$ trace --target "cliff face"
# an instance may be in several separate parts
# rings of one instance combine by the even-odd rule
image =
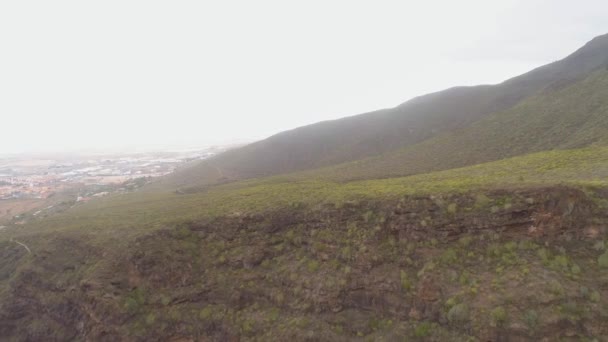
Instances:
[[[481,340],[528,340],[608,336],[608,268],[604,242],[608,220],[602,205],[608,196],[598,192],[585,192],[564,187],[482,192],[456,195],[405,197],[398,201],[352,202],[340,207],[330,205],[314,209],[297,207],[257,215],[239,214],[172,227],[135,239],[125,251],[101,248],[92,241],[54,234],[43,248],[32,248],[32,255],[19,245],[4,243],[0,260],[0,274],[8,285],[0,294],[0,336],[14,341],[62,340],[139,341],[324,340],[328,341],[416,339],[441,341],[473,338]]]

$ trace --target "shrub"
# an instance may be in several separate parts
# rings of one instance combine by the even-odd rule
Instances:
[[[598,257],[598,265],[602,268],[608,268],[608,250]]]
[[[458,240],[458,243],[463,247],[468,247],[472,241],[474,239],[470,236],[464,236]]]
[[[449,309],[450,309],[456,305],[458,301],[457,300],[456,298],[452,297],[445,302],[445,306]]]
[[[504,248],[508,251],[514,251],[516,250],[518,246],[517,243],[513,242],[514,241],[510,241],[504,244]]]
[[[547,264],[549,261],[551,257],[551,252],[544,248],[542,248],[537,251],[537,254],[543,263],[543,264]]]
[[[200,310],[199,314],[199,318],[202,320],[207,320],[211,318],[213,313],[213,308],[210,306],[208,306]]]
[[[363,216],[364,221],[367,223],[368,223],[372,220],[373,216],[373,212],[370,210],[366,212]]]
[[[452,248],[448,248],[450,249],[445,250],[441,256],[440,258],[441,262],[447,265],[451,265],[457,262],[458,260],[458,255],[457,251]]]
[[[149,313],[145,318],[145,322],[147,325],[151,325],[155,323],[156,319],[156,317],[153,313]]]
[[[456,214],[457,210],[457,205],[456,203],[452,203],[448,205],[447,210],[448,214]]]
[[[499,327],[503,325],[506,321],[507,317],[507,313],[504,307],[500,306],[493,309],[490,314],[491,320],[491,325],[495,327]]]
[[[599,303],[601,298],[600,295],[601,294],[597,291],[594,291],[590,293],[589,298],[592,302]]]
[[[556,296],[559,296],[557,297],[564,295],[564,289],[560,283],[556,280],[552,280],[548,283],[549,289],[549,291]]]
[[[427,322],[422,322],[415,327],[414,332],[415,337],[421,338],[429,336],[431,331],[432,326],[431,323]]]
[[[435,265],[432,261],[428,261],[417,274],[418,277],[422,277],[425,273],[431,271],[435,269]]]
[[[468,321],[469,319],[469,309],[467,305],[463,303],[454,305],[449,311],[448,310],[447,317],[449,322],[452,323],[464,323]]]
[[[340,256],[343,260],[348,261],[352,259],[353,255],[353,254],[352,250],[350,246],[344,246],[340,251]]]
[[[579,275],[581,272],[581,267],[576,264],[572,264],[571,268],[570,270],[573,275]]]
[[[309,262],[308,260],[307,267],[309,272],[315,272],[318,270],[319,266],[319,262],[315,260],[310,260]]]
[[[270,311],[268,316],[269,320],[273,322],[278,320],[280,316],[280,310],[277,308],[272,308]]]
[[[402,270],[400,272],[400,279],[402,288],[404,291],[408,291],[411,289],[412,285],[410,280],[406,272]]]
[[[569,262],[567,256],[562,255],[558,255],[554,257],[554,258],[550,263],[550,268],[555,269],[553,270],[563,271],[568,269],[568,266]]]
[[[380,330],[384,330],[388,328],[390,328],[393,323],[392,320],[387,320],[379,318],[373,318],[368,322],[368,326],[371,330],[375,331]]]
[[[459,279],[459,283],[464,286],[465,285],[469,284],[471,277],[467,270],[465,270],[460,274]]]
[[[492,200],[484,194],[478,194],[475,198],[475,208],[483,208],[489,205],[490,204]]]
[[[524,317],[524,321],[528,327],[529,329],[534,330],[536,327],[538,323],[538,315],[536,311],[532,309],[525,311]]]
[[[602,240],[603,241],[598,241],[594,244],[593,249],[594,249],[598,251],[602,251],[606,249],[605,244],[606,243]]]
[[[124,303],[124,307],[127,311],[132,312],[139,311],[146,302],[146,295],[145,291],[141,288],[136,288],[129,293]]]
[[[251,333],[253,330],[254,322],[250,320],[247,319],[243,321],[241,325],[241,328],[244,333]]]

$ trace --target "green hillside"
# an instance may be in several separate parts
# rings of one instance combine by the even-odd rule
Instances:
[[[608,184],[608,146],[582,149],[544,152],[461,168],[406,177],[345,182],[311,178],[306,174],[293,174],[231,183],[183,194],[165,191],[159,192],[141,192],[104,198],[80,206],[61,214],[32,223],[27,230],[16,230],[15,234],[34,234],[58,231],[68,231],[104,236],[114,236],[119,233],[123,236],[136,235],[177,223],[241,213],[267,212],[281,208],[330,204],[341,205],[348,202],[369,199],[381,200],[413,195],[424,195],[494,189],[525,188],[559,184],[601,186]]]
[[[4,231],[0,238],[0,333],[9,340],[50,340],[150,341],[173,340],[311,340],[330,341],[411,339],[437,341],[491,340],[503,336],[525,340],[569,338],[588,339],[607,337],[608,278],[605,248],[608,200],[608,147],[545,152],[464,168],[400,178],[342,183],[309,179],[294,180],[294,175],[231,183],[188,194],[143,192],[105,198],[78,206],[53,217]]]
[[[596,38],[565,59],[539,68],[498,85],[470,87],[458,87],[416,98],[397,107],[327,122],[323,122],[281,133],[262,141],[230,151],[210,160],[184,168],[163,181],[166,186],[175,187],[214,183],[279,174],[322,167],[378,155],[416,144],[432,138],[460,130],[489,115],[512,107],[528,97],[538,93],[551,93],[588,76],[592,71],[608,66],[608,34]],[[445,169],[454,165],[439,163],[440,169]],[[547,145],[548,141],[538,142],[546,148],[559,147]],[[471,165],[459,162],[456,166]],[[473,158],[482,161],[489,159]]]
[[[608,144],[608,69],[601,69],[585,79],[557,90],[548,90],[525,100],[509,110],[493,114],[472,124],[466,128],[454,131],[403,149],[360,161],[341,165],[310,173],[332,179],[341,180],[392,177],[408,175],[471,165],[545,150],[578,148],[583,146],[604,145]]]

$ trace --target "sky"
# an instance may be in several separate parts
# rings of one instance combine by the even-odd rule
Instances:
[[[533,68],[563,58],[597,35],[608,33],[608,3],[604,0],[488,0],[361,1],[353,0],[203,1],[108,0],[100,1],[24,0],[0,2],[0,153],[43,152],[66,152],[80,150],[160,149],[169,147],[189,147],[257,140],[299,126],[398,105],[413,97],[459,85],[493,84],[525,72]]]

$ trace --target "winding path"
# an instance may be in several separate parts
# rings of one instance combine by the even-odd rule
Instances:
[[[32,253],[29,247],[23,243],[20,242],[11,238],[10,241],[13,242],[14,242],[20,245],[25,248],[28,252],[30,254]]]

